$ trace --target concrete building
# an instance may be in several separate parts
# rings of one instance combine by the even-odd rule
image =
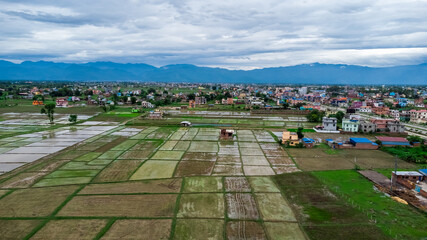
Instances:
[[[392,171],[392,179],[402,180],[408,180],[414,182],[419,181],[423,181],[424,179],[424,175],[419,172],[415,171]]]
[[[360,120],[352,119],[348,119],[344,118],[342,121],[342,130],[346,132],[358,132],[360,122],[358,121]]]
[[[195,104],[198,105],[203,105],[207,103],[206,98],[204,97],[195,97]]]
[[[189,106],[190,110],[191,108],[195,108],[195,100],[189,100]]]
[[[297,133],[288,131],[283,131],[282,136],[282,144],[286,144],[290,146],[296,146],[299,142],[298,136]]]
[[[68,100],[64,98],[57,98],[56,101],[56,107],[67,107],[68,105]]]
[[[149,102],[145,101],[142,101],[141,103],[141,107],[144,108],[154,108],[154,105]]]
[[[427,110],[423,109],[424,110],[411,110],[410,113],[410,122],[417,123],[427,123]]]
[[[337,119],[334,117],[328,118],[330,117],[323,117],[322,120],[322,124],[323,130],[332,131],[336,131],[337,127]]]
[[[376,124],[373,123],[369,121],[361,121],[359,126],[359,130],[365,133],[372,133],[376,132]]]

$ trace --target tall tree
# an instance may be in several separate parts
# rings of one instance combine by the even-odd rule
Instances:
[[[54,103],[50,103],[46,104],[41,110],[42,115],[43,114],[47,114],[48,117],[50,121],[50,124],[53,124],[54,122],[54,110],[56,106],[56,104]]]

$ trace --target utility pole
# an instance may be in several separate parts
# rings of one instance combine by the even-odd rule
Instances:
[[[397,178],[396,174],[397,170],[397,158],[398,158],[396,154],[395,159],[395,167],[394,174],[394,178]],[[393,181],[393,176],[392,174],[391,183],[391,190],[390,188],[391,192],[393,192],[393,183],[396,181]]]

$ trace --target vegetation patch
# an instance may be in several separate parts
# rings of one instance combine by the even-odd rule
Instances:
[[[63,185],[82,184],[87,183],[91,181],[92,179],[92,177],[61,177],[59,178],[46,178],[41,180],[34,185],[34,187],[39,187],[56,186]]]
[[[281,239],[298,240],[302,240],[306,239],[298,224],[297,223],[283,222],[266,222],[264,223],[269,239]],[[339,238],[327,238],[330,239],[341,239]]]
[[[255,193],[256,192],[280,192],[280,191],[270,177],[250,177],[249,180],[251,186]]]
[[[131,176],[130,180],[156,179],[161,178],[171,178],[178,162],[176,161],[160,161],[148,160]]]
[[[82,177],[92,177],[96,175],[99,171],[97,170],[72,170],[66,171],[62,170],[58,170],[46,176],[46,178],[56,178]]]

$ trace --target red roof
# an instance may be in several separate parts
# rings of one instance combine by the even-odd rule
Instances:
[[[408,140],[402,137],[387,137],[377,136],[376,138],[381,141],[392,142],[408,142]]]

